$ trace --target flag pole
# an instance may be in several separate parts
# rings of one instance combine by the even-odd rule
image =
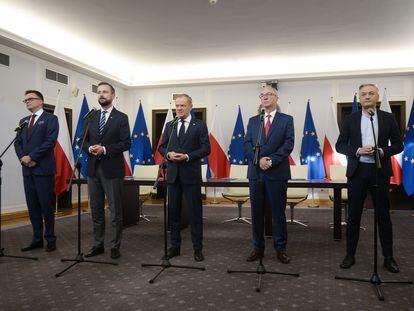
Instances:
[[[58,206],[58,197],[60,196],[56,195],[55,196],[55,213],[54,211],[55,216],[61,216],[63,213],[59,211]],[[56,105],[58,104],[59,104],[60,94],[60,89],[58,89],[57,94],[57,100]],[[55,107],[56,110],[56,106]]]

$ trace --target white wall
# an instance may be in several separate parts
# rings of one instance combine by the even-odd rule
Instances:
[[[26,89],[38,89],[44,94],[46,103],[56,104],[57,90],[61,88],[61,99],[65,106],[73,109],[73,133],[74,133],[84,93],[86,94],[89,105],[97,107],[96,94],[91,92],[91,85],[100,82],[93,77],[90,77],[7,47],[0,45],[0,51],[11,56],[11,67],[0,66],[0,100],[1,122],[0,149],[4,149],[14,136],[13,130],[21,117],[29,115],[22,101]],[[258,96],[260,89],[259,83],[242,83],[228,84],[173,87],[157,87],[137,89],[128,89],[116,88],[117,96],[116,107],[129,115],[131,130],[134,124],[140,100],[142,101],[145,116],[150,136],[152,125],[152,109],[169,108],[172,93],[187,93],[193,97],[194,107],[207,107],[207,124],[210,128],[214,110],[218,109],[217,118],[221,125],[228,146],[237,114],[237,106],[241,107],[244,122],[246,127],[249,118],[257,113],[257,109],[260,102]],[[319,140],[323,141],[329,105],[332,96],[334,102],[352,102],[354,93],[359,84],[369,82],[377,83],[382,92],[387,87],[388,101],[399,100],[406,101],[406,119],[408,119],[414,96],[414,75],[387,76],[379,76],[367,78],[327,79],[312,79],[301,81],[283,81],[279,83],[280,104],[283,112],[286,110],[287,103],[291,101],[291,109],[294,117],[296,141],[295,150],[297,155],[300,148],[307,99],[311,99],[311,106]],[[2,191],[2,213],[26,209],[20,165],[12,148],[3,158],[4,163],[2,173],[3,184]],[[69,86],[44,79],[44,71],[45,67],[69,75]],[[79,95],[74,97],[71,90],[75,87],[79,88]],[[82,190],[86,196],[86,186]]]

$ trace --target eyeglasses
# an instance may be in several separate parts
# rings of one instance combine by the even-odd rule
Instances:
[[[259,98],[262,99],[265,97],[276,96],[276,94],[272,93],[263,93],[265,94],[261,94],[260,93]]]
[[[35,100],[42,100],[39,98],[29,98],[22,100],[23,103],[27,103],[32,101]]]

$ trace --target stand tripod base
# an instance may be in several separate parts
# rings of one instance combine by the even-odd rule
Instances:
[[[36,257],[20,256],[10,255],[6,255],[4,252],[4,248],[0,248],[0,258],[3,257],[10,258],[25,259],[34,260],[38,260],[38,258]]]
[[[221,223],[234,222],[240,222],[244,223],[251,224],[251,218],[243,217],[234,217],[236,218],[232,218],[224,221]]]
[[[371,283],[374,287],[375,293],[377,294],[378,300],[383,301],[385,300],[384,296],[380,287],[382,283],[383,284],[413,284],[413,281],[400,281],[394,280],[382,281],[379,276],[378,274],[374,273],[371,277],[370,279],[355,278],[345,277],[335,276],[335,279],[346,280],[360,282]]]
[[[142,267],[161,267],[161,270],[152,278],[149,281],[150,284],[153,284],[158,277],[164,271],[169,268],[188,269],[205,271],[206,270],[205,267],[188,266],[184,265],[172,265],[169,260],[170,259],[162,259],[162,263],[160,264],[141,264]]]
[[[60,272],[55,274],[55,276],[56,278],[61,276],[64,273],[76,265],[84,262],[87,263],[105,264],[110,265],[118,265],[118,263],[114,262],[96,261],[92,260],[88,260],[84,259],[83,253],[78,253],[75,259],[61,259],[61,262],[73,262],[73,263]]]
[[[239,273],[254,274],[258,274],[258,280],[256,288],[256,292],[261,292],[262,275],[267,274],[282,275],[298,277],[301,276],[297,273],[288,273],[272,271],[267,271],[261,259],[260,261],[256,269],[257,270],[233,270],[227,269],[227,273],[231,274],[232,273]]]
[[[305,222],[301,220],[291,219],[287,219],[286,222],[287,224],[294,225],[299,225],[301,226],[308,227],[307,223],[306,225]]]

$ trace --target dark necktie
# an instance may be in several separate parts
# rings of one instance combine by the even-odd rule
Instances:
[[[266,116],[267,120],[265,127],[265,137],[267,138],[270,128],[271,124],[270,117],[271,119],[271,115],[269,114]]]
[[[30,137],[32,132],[33,127],[36,116],[36,114],[32,114],[29,125],[27,135],[28,133],[28,137]]]
[[[108,111],[102,110],[101,115],[100,121],[99,124],[99,133],[101,136],[106,122],[106,118],[105,116],[107,112]]]
[[[184,142],[185,132],[185,121],[186,120],[182,119],[180,120],[181,124],[178,136],[180,145]]]

